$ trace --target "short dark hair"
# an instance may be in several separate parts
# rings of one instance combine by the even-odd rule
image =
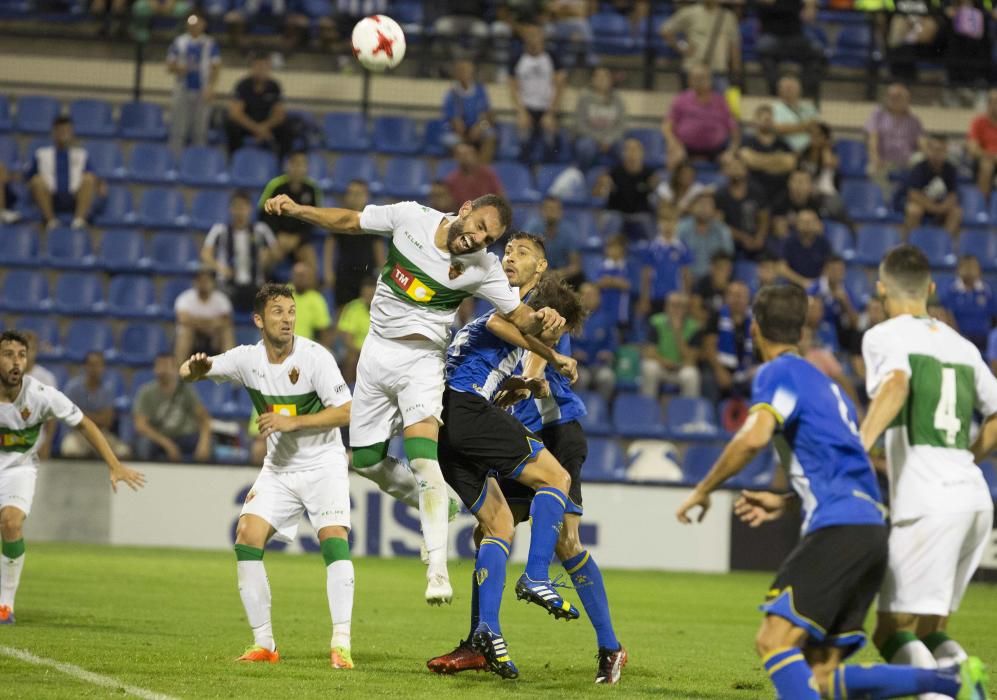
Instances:
[[[730,253],[721,250],[713,253],[710,257],[710,261],[709,261],[711,265],[715,263],[725,261],[729,262],[733,265],[734,258]]]
[[[52,123],[52,129],[62,125],[72,125],[72,120],[69,115],[63,114],[58,114],[54,119]]]
[[[509,242],[520,240],[526,240],[533,244],[539,251],[544,259],[546,259],[546,248],[544,240],[542,236],[523,231],[516,231],[509,235]]]
[[[237,189],[231,194],[230,199],[230,203],[231,203],[237,200],[243,200],[248,202],[252,207],[253,201],[248,192],[241,189]]]
[[[348,187],[352,185],[358,185],[363,187],[369,191],[370,187],[369,183],[365,180],[361,178],[352,178],[348,183]]]
[[[512,220],[512,212],[510,204],[503,196],[495,194],[486,194],[471,201],[471,211],[484,207],[494,207],[498,213],[500,224],[504,230],[508,228]]]
[[[766,340],[777,343],[797,344],[800,340],[808,309],[808,297],[802,288],[793,284],[767,285],[759,291],[752,306],[753,322],[758,324],[761,334]]]
[[[777,263],[782,259],[772,251],[765,249],[757,256],[756,261],[757,264],[766,263]]]
[[[918,298],[927,296],[931,278],[930,262],[924,252],[915,246],[908,244],[902,244],[888,251],[880,265],[880,274],[886,286],[906,297]]]
[[[565,318],[565,328],[569,333],[578,330],[588,314],[582,303],[579,294],[558,275],[554,273],[548,272],[542,275],[528,302],[529,307],[536,309],[547,307],[552,308]]]
[[[845,262],[844,258],[837,254],[831,254],[825,261],[824,268],[833,263],[840,263],[844,264]]]
[[[296,148],[290,151],[287,155],[286,160],[299,156],[303,156],[307,158],[309,155],[308,151],[302,148]]]
[[[283,284],[271,282],[267,282],[258,290],[254,298],[253,309],[254,313],[262,316],[269,301],[281,298],[293,299],[293,292],[289,286]]]
[[[24,346],[26,350],[31,346],[28,337],[23,332],[16,330],[4,330],[0,335],[0,345],[4,342],[14,342],[19,343]]]
[[[247,57],[250,64],[255,63],[253,62],[264,60],[269,62],[271,60],[270,55],[268,52],[261,50],[254,50],[249,53]]]
[[[948,139],[946,134],[938,132],[932,132],[927,135],[927,140],[935,140],[946,144]]]
[[[85,362],[91,358],[91,356],[95,356],[99,358],[104,362],[104,353],[100,351],[94,350],[90,350],[85,354],[84,361]]]

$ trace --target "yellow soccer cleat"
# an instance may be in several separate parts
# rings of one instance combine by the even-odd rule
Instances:
[[[333,647],[330,652],[330,664],[333,669],[354,669],[354,664],[351,657],[350,649],[343,647]]]
[[[276,649],[272,651],[257,645],[248,647],[246,651],[236,660],[241,662],[264,663],[269,663],[273,664],[278,662],[280,658],[278,651]]]

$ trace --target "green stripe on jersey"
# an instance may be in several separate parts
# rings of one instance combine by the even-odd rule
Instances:
[[[22,429],[17,429],[0,427],[0,452],[15,452],[24,453],[30,450],[34,446],[38,439],[42,427],[42,423]]]
[[[969,433],[975,402],[975,376],[972,366],[952,363],[944,363],[933,357],[925,355],[911,354],[908,359],[911,368],[910,393],[904,405],[890,427],[906,426],[909,444],[957,449],[969,449]]]
[[[466,291],[450,289],[431,277],[399,252],[392,243],[389,247],[388,258],[381,275],[382,279],[396,296],[405,301],[436,309],[452,310],[457,308],[462,301],[472,295]]]
[[[318,413],[325,407],[315,391],[304,394],[282,396],[265,394],[253,388],[245,387],[258,414],[266,413],[274,406],[281,406],[294,405],[296,409],[296,415],[306,415]]]

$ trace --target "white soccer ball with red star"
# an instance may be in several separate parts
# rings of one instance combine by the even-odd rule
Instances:
[[[395,67],[403,60],[406,49],[406,42],[403,30],[397,22],[385,15],[373,15],[360,20],[355,26],[352,33],[352,44],[354,54],[362,65],[370,71],[379,72]]]

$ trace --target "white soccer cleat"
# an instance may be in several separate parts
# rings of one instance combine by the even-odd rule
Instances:
[[[434,606],[438,606],[451,603],[453,596],[453,591],[447,572],[427,575],[428,583],[425,595],[427,603]]]

